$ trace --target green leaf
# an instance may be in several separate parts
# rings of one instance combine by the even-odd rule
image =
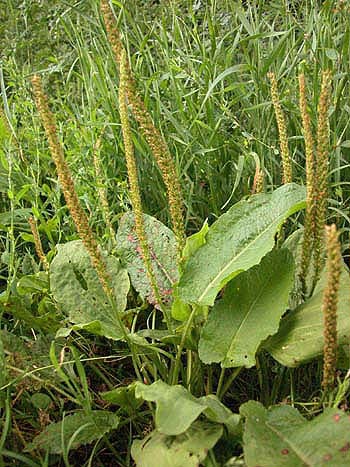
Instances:
[[[20,295],[24,295],[28,293],[47,293],[49,288],[49,283],[48,274],[42,271],[35,274],[23,276],[17,283],[17,291]]]
[[[160,294],[164,303],[171,303],[173,285],[177,282],[178,278],[177,257],[177,250],[176,241],[174,233],[158,220],[148,215],[144,214],[143,216],[146,234],[150,251],[151,259]],[[134,214],[130,212],[124,215],[121,219],[116,238],[118,243],[119,255],[126,265],[133,287],[140,293],[141,297],[154,305],[155,299],[145,268],[144,262],[141,254],[141,250],[135,229]]]
[[[200,398],[196,398],[183,387],[179,385],[174,386],[170,386],[159,380],[150,385],[145,385],[139,382],[135,382],[135,396],[144,400],[156,402],[156,406],[155,422],[157,429],[162,433],[168,435],[178,435],[185,432],[198,417],[202,413],[211,421],[218,423],[225,424],[231,433],[239,432],[239,416],[233,413],[227,408],[214,396],[205,396]]]
[[[38,392],[33,394],[30,398],[32,404],[38,409],[46,410],[52,402],[52,399],[47,394]]]
[[[349,415],[337,409],[329,409],[309,422],[303,418],[296,409],[286,405],[273,407],[267,410],[259,402],[249,401],[241,406],[240,412],[246,419],[243,440],[245,461],[248,467],[252,466],[269,467],[317,467],[322,466],[345,467],[350,465]]]
[[[110,391],[104,392],[100,394],[102,399],[108,402],[119,406],[126,410],[129,413],[135,413],[140,406],[142,405],[142,401],[141,401],[135,397],[135,384],[133,383],[128,386],[122,386],[114,389]]]
[[[74,323],[79,329],[85,329],[95,334],[117,340],[122,338],[123,334],[119,327],[115,312],[109,303],[98,278],[96,271],[92,266],[89,254],[80,240],[76,240],[57,246],[58,252],[50,266],[50,274],[51,290],[56,301],[61,305],[63,310],[68,316],[70,321]],[[106,260],[107,268],[113,289],[117,306],[119,311],[124,311],[126,306],[129,287],[129,281],[127,271],[121,265],[117,258],[109,256]]]
[[[320,279],[311,298],[284,317],[282,319],[278,332],[264,343],[264,348],[278,361],[284,365],[290,367],[295,367],[302,363],[322,355],[324,342],[323,333],[323,319],[322,308],[323,294],[327,279],[327,272],[324,270]],[[349,318],[350,302],[350,285],[349,274],[344,265],[341,275],[338,302],[337,322],[338,334],[338,345],[345,345],[349,343],[350,339],[350,322]]]
[[[12,294],[8,297],[6,292],[0,295],[0,311],[4,311],[13,315],[17,319],[21,320],[31,327],[35,329],[43,331],[46,333],[51,333],[56,331],[60,325],[60,321],[62,318],[57,309],[47,296],[42,298],[39,295],[39,301],[34,299],[31,292],[21,296],[20,295]],[[23,289],[20,293],[24,293]]]
[[[135,440],[132,446],[131,453],[137,467],[177,467],[197,467],[204,461],[207,456],[208,450],[213,448],[222,435],[223,429],[218,425],[211,424],[200,422],[195,422],[187,431],[180,435],[175,437],[170,437],[156,431],[154,431],[142,440]]]
[[[188,262],[187,261],[201,246],[205,244],[206,240],[206,236],[209,230],[209,225],[208,227],[207,219],[200,230],[186,239],[186,243],[182,254],[182,258],[184,262]]]
[[[286,249],[273,251],[262,259],[261,263],[236,277],[226,287],[223,298],[215,304],[202,331],[199,343],[199,355],[202,361],[207,364],[215,362],[221,362],[222,367],[235,367],[244,366],[248,368],[255,365],[255,355],[261,342],[269,336],[277,332],[280,319],[287,307],[289,294],[293,286],[294,274],[294,262],[291,253]]]
[[[110,431],[117,428],[119,423],[119,417],[113,413],[95,410],[88,414],[81,413],[77,413],[67,416],[61,421],[57,423],[52,423],[45,428],[44,431],[34,438],[32,442],[26,447],[25,451],[30,451],[38,449],[47,451],[53,454],[61,454],[69,443],[71,449],[75,449],[81,445],[88,444],[100,438]]]
[[[184,302],[205,305],[213,305],[217,294],[225,284],[241,272],[248,269],[257,264],[274,247],[274,237],[286,218],[305,206],[305,189],[295,184],[288,184],[282,186],[270,194],[258,194],[251,197],[247,200],[242,200],[232,207],[211,226],[206,237],[206,242],[189,260],[185,268],[178,285],[179,296]]]

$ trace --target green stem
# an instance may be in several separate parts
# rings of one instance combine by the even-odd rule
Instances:
[[[178,376],[181,360],[182,353],[184,346],[188,333],[196,312],[196,306],[193,306],[192,311],[188,319],[184,330],[182,334],[182,336],[180,344],[178,347],[173,374],[172,381],[172,385],[174,385],[178,383]]]
[[[223,383],[226,369],[225,368],[221,368],[221,370],[219,380],[217,387],[216,394],[218,398],[220,398],[219,397]]]
[[[232,373],[227,380],[220,393],[217,393],[217,397],[220,399],[224,398],[223,397],[229,389],[235,379],[236,378],[243,368],[244,367],[238,367],[234,369]]]

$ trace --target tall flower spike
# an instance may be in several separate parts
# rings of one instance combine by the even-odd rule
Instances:
[[[314,285],[318,281],[323,264],[324,232],[324,227],[326,220],[328,183],[327,185],[329,154],[330,149],[329,142],[329,120],[328,113],[330,105],[331,91],[331,75],[330,71],[323,71],[322,78],[321,90],[318,107],[317,138],[316,163],[315,168],[315,178],[317,185],[314,190],[315,222],[314,257],[315,270]]]
[[[342,259],[341,254],[341,249],[338,237],[338,233],[334,224],[330,226],[326,226],[327,263],[327,285],[324,292],[322,309],[324,318],[324,355],[323,376],[322,387],[326,390],[330,389],[334,386],[337,358],[337,309],[339,285],[341,270]]]
[[[115,232],[112,225],[109,205],[107,197],[105,185],[102,172],[102,167],[101,163],[100,154],[102,135],[100,135],[97,139],[93,149],[93,161],[97,186],[98,195],[100,200],[103,216],[110,235],[111,239],[114,245],[116,243],[115,236]]]
[[[81,206],[75,190],[74,183],[68,166],[65,160],[63,149],[58,139],[55,118],[49,108],[47,96],[44,94],[41,82],[39,76],[34,76],[32,80],[33,90],[37,108],[39,112],[47,137],[52,158],[55,164],[59,180],[67,205],[77,229],[79,235],[90,256],[92,264],[96,271],[102,286],[106,294],[111,297],[112,293],[109,284],[109,279],[104,261],[95,238],[90,228],[86,214]]]
[[[49,267],[49,266],[45,253],[44,253],[42,245],[37,226],[36,220],[31,216],[28,220],[31,230],[33,236],[35,249],[38,256],[43,265],[45,270],[48,271]]]
[[[283,184],[290,183],[292,182],[292,169],[291,162],[288,145],[288,141],[286,123],[284,114],[280,104],[280,101],[278,91],[277,81],[274,72],[267,73],[270,80],[271,88],[271,96],[275,113],[278,128],[279,136],[280,148],[282,161],[283,171],[283,176],[282,178]]]
[[[144,102],[138,93],[135,85],[129,63],[126,58],[125,67],[125,87],[128,103],[131,105],[132,111],[142,133],[152,153],[161,172],[166,188],[169,206],[171,222],[177,239],[178,251],[178,257],[180,258],[185,242],[184,219],[183,214],[184,208],[180,184],[175,164],[168,147],[164,139],[159,131],[155,126],[151,117],[145,106]],[[101,0],[101,8],[106,26],[108,38],[113,50],[116,62],[119,64],[121,59],[121,55],[124,48],[120,40],[120,36],[116,27],[113,14],[107,0]]]
[[[127,98],[128,74],[128,68],[126,55],[123,49],[121,53],[120,68],[119,99],[119,108],[124,144],[124,148],[128,174],[129,179],[130,195],[135,221],[135,229],[140,244],[141,252],[150,284],[158,306],[161,306],[161,300],[156,278],[153,270],[150,252],[145,230],[140,192],[138,179],[137,168],[132,139],[130,124],[128,115]]]
[[[305,144],[306,164],[306,184],[307,190],[306,211],[302,250],[300,272],[300,278],[302,287],[302,291],[305,297],[307,292],[306,281],[311,259],[314,240],[314,236],[316,231],[315,216],[315,192],[316,188],[315,173],[314,146],[310,117],[307,107],[307,102],[305,80],[304,74],[299,74],[299,104],[302,121],[303,132]]]

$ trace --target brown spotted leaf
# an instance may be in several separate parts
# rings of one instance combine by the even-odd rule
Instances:
[[[346,467],[350,465],[350,416],[338,409],[329,409],[309,422],[293,407],[285,405],[272,407],[266,410],[260,402],[250,401],[241,406],[240,413],[245,419],[245,425],[243,439],[245,460],[247,467],[317,467],[325,466],[330,467]]]
[[[143,214],[146,235],[150,251],[153,270],[156,278],[160,294],[165,304],[170,304],[172,299],[172,291],[174,283],[178,281],[177,254],[176,240],[173,232],[158,220],[151,216]],[[134,213],[128,212],[121,219],[117,234],[118,252],[128,271],[133,287],[140,293],[141,297],[153,304],[155,303],[155,298],[147,276],[140,246],[135,229]]]

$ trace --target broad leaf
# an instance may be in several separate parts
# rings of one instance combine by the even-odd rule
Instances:
[[[70,321],[78,327],[103,336],[114,339],[121,339],[123,335],[119,327],[115,312],[109,303],[103,290],[96,272],[91,263],[90,257],[80,239],[57,246],[58,252],[51,264],[50,269],[51,290],[56,301],[61,305],[63,310],[68,316]],[[129,282],[127,271],[120,264],[119,260],[114,257],[106,257],[107,271],[111,280],[117,306],[119,311],[125,311]]]
[[[222,435],[223,429],[219,425],[197,422],[195,422],[187,431],[180,435],[175,437],[170,437],[156,431],[151,432],[144,440],[135,440],[133,443],[131,453],[137,467],[177,467],[197,467],[205,460],[209,449],[213,448]]]
[[[160,294],[164,303],[171,303],[171,298],[173,285],[178,279],[177,256],[177,249],[175,236],[173,232],[158,220],[148,215],[144,214],[143,216],[146,234],[150,252],[153,269],[157,282]],[[153,304],[155,303],[155,298],[146,272],[141,250],[135,229],[134,213],[128,212],[121,219],[116,238],[118,245],[119,253],[126,266],[130,276],[133,287],[140,293],[141,297]]]
[[[201,247],[190,257],[179,282],[178,289],[180,299],[188,303],[195,303],[203,305],[212,305],[220,289],[235,276],[257,264],[274,247],[274,237],[286,218],[305,206],[305,189],[295,184],[286,184],[269,194],[258,194],[237,203],[218,219],[210,228],[206,238],[206,243]]]
[[[225,425],[231,433],[239,432],[239,416],[233,413],[227,408],[214,396],[205,396],[200,398],[196,398],[189,393],[185,388],[179,385],[174,386],[170,386],[159,380],[150,385],[145,385],[139,382],[135,384],[136,389],[135,392],[136,397],[142,398],[147,401],[152,401],[156,402],[156,408],[155,421],[157,429],[162,433],[168,435],[177,435],[185,432],[198,417],[202,413],[211,421]]]
[[[323,354],[324,337],[323,336],[323,317],[322,308],[323,294],[327,278],[325,269],[321,278],[315,289],[313,296],[282,319],[278,332],[264,343],[264,348],[269,351],[276,360],[286,366],[295,367],[302,363],[310,360]],[[347,345],[350,340],[350,322],[349,318],[350,302],[350,281],[349,274],[344,265],[341,275],[338,302],[337,322],[338,334],[338,345]]]
[[[294,274],[294,263],[291,253],[286,249],[273,251],[262,259],[261,263],[236,277],[227,285],[223,298],[215,304],[202,331],[199,343],[199,356],[204,363],[220,362],[223,367],[235,367],[244,366],[249,368],[255,365],[255,354],[261,342],[269,336],[277,332],[280,319],[287,307],[289,294],[293,286]]]
[[[249,401],[241,406],[240,412],[246,419],[243,439],[245,460],[247,467],[257,466],[262,467],[317,467],[321,466],[338,467],[350,466],[349,415],[337,409],[328,409],[322,414],[309,421],[303,418],[296,409],[289,406],[276,406],[267,410],[259,402]]]
[[[81,413],[77,413],[67,416],[61,421],[57,423],[52,423],[45,428],[43,432],[36,436],[32,442],[26,447],[25,451],[30,451],[39,449],[47,451],[53,454],[59,454],[70,445],[70,449],[75,449],[81,445],[87,444],[97,440],[110,431],[117,428],[119,423],[119,419],[117,415],[113,413],[105,411],[99,411],[95,410],[88,414]]]

